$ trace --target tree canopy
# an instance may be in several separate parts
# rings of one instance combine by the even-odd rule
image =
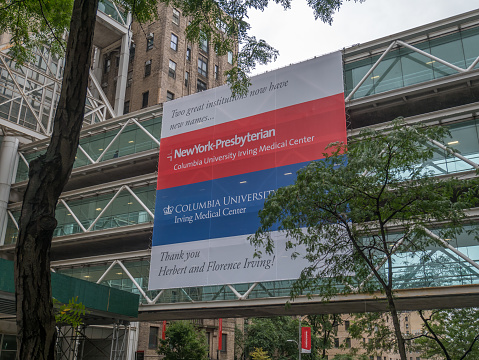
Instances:
[[[366,129],[348,144],[331,144],[323,160],[313,162],[298,172],[295,184],[279,189],[267,199],[259,214],[261,226],[250,239],[257,248],[257,255],[261,255],[262,251],[271,252],[274,246],[270,231],[275,225],[288,236],[287,247],[297,249],[302,246],[305,252],[297,254],[308,259],[311,265],[304,269],[299,280],[295,283],[292,295],[296,296],[306,291],[328,298],[334,294],[379,290],[385,293],[392,318],[399,351],[402,359],[406,358],[404,341],[399,324],[394,295],[399,280],[394,268],[395,262],[399,261],[398,254],[405,253],[425,265],[431,261],[426,250],[430,246],[443,246],[426,230],[433,224],[442,224],[434,228],[434,232],[442,239],[457,237],[464,230],[463,226],[467,219],[465,210],[474,204],[477,188],[474,181],[460,181],[452,176],[447,178],[438,178],[424,166],[433,158],[433,147],[428,145],[430,140],[442,140],[449,131],[444,127],[411,126],[397,120],[388,129],[381,131]]]
[[[205,332],[195,328],[191,322],[185,321],[178,321],[170,323],[166,330],[165,339],[161,339],[158,351],[159,355],[164,355],[165,360],[208,360],[208,348]]]

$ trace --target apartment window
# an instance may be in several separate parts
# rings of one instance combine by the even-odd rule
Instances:
[[[167,92],[167,97],[166,95],[167,101],[170,101],[174,99],[174,94],[172,92],[168,91]]]
[[[127,75],[127,85],[125,86],[130,87],[132,83],[132,79],[133,71],[129,71]]]
[[[176,63],[174,61],[170,60],[169,61],[169,70],[168,75],[173,78],[176,78]]]
[[[130,103],[129,101],[125,101],[124,103],[124,107],[123,114],[128,114],[130,111]]]
[[[406,329],[408,329],[409,325],[407,322],[405,325]]]
[[[405,316],[405,321],[408,322],[408,316]]]
[[[186,60],[190,61],[191,59],[191,49],[188,45],[186,53]]]
[[[185,72],[185,87],[188,87],[189,81],[189,72]]]
[[[377,360],[382,360],[382,356],[377,356]]]
[[[203,39],[204,34],[202,37],[200,37],[199,45],[200,49],[206,53],[208,53],[208,41],[205,36]]]
[[[111,59],[108,57],[109,58],[105,58],[104,63],[104,73],[108,73],[110,70],[111,63]]]
[[[149,93],[149,91],[147,91],[142,94],[142,108],[144,108],[148,107]]]
[[[120,62],[120,58],[121,57],[117,56],[115,58],[115,63],[116,67],[119,67]]]
[[[334,346],[335,348],[339,348],[339,338],[335,338],[334,341]]]
[[[152,49],[153,49],[154,39],[154,34],[151,33],[147,38],[147,46],[146,50],[148,51]]]
[[[345,340],[345,344],[347,348],[351,348],[351,338],[346,338]]]
[[[159,327],[150,327],[149,336],[148,348],[151,349],[157,349],[158,345],[158,341]]]
[[[227,350],[227,334],[222,334],[222,348],[221,352],[226,352]]]
[[[207,90],[207,84],[202,81],[198,79],[197,80],[197,92],[201,92],[202,91]]]
[[[179,25],[180,19],[180,14],[178,10],[174,8],[173,7],[173,12],[172,21],[174,24]]]
[[[350,325],[350,321],[345,321],[345,330],[348,330]]]
[[[172,50],[177,51],[178,43],[178,37],[174,34],[172,32],[171,36],[171,40],[170,45],[171,49],[174,49]]]
[[[227,60],[229,64],[233,64],[233,53],[230,51],[228,51],[228,56]]]
[[[198,70],[199,74],[203,75],[203,76],[207,77],[208,73],[208,62],[207,58],[201,55],[199,55],[198,58]]]
[[[145,62],[145,66],[144,75],[146,77],[150,75],[151,73],[151,60],[149,60]]]
[[[219,74],[219,69],[218,65],[215,65],[214,68],[214,76],[216,80],[218,80]]]

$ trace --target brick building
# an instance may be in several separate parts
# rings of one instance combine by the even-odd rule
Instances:
[[[123,107],[124,114],[221,85],[226,82],[224,71],[231,69],[234,54],[230,53],[225,56],[218,56],[215,52],[212,45],[206,39],[199,44],[191,43],[186,40],[185,30],[189,23],[189,18],[173,7],[158,3],[159,20],[146,24],[133,22],[131,27],[132,33],[125,93]],[[101,55],[95,57],[95,71],[103,90],[111,103],[115,103],[115,95],[117,91],[117,81],[120,71],[120,43],[114,43],[106,49],[102,49]]]

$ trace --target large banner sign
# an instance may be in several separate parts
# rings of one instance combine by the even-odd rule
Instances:
[[[335,141],[346,141],[346,132],[341,53],[337,52],[254,77],[247,94],[233,97],[228,86],[216,88],[164,104],[152,253],[149,283],[149,289],[159,289],[280,280],[297,278],[307,263],[304,259],[291,260],[291,251],[285,251],[285,234],[274,232],[276,246],[274,255],[253,258],[254,249],[247,240],[248,235],[254,233],[259,226],[258,213],[267,197],[277,189],[293,183],[298,170],[311,161],[321,159],[327,145]]]

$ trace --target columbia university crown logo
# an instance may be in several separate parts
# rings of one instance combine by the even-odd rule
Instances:
[[[168,206],[164,208],[163,207],[164,215],[171,215],[173,213],[174,207],[169,205],[170,206]]]

